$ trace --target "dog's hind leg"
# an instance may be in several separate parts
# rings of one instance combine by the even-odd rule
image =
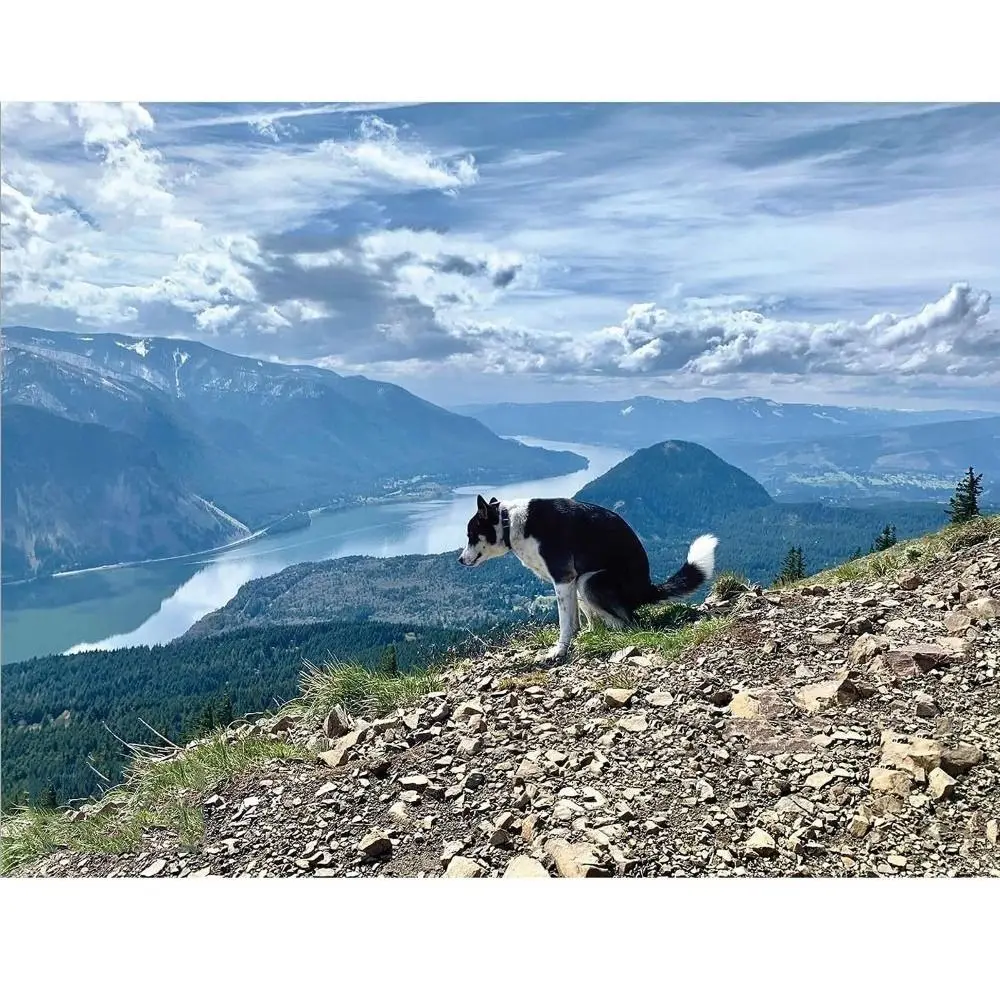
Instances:
[[[559,640],[547,653],[545,659],[549,662],[557,662],[565,658],[573,638],[579,629],[579,608],[577,596],[577,583],[575,580],[568,583],[556,583],[555,587],[559,620]]]
[[[581,582],[582,598],[593,615],[600,619],[609,628],[622,629],[635,623],[620,592],[613,579],[608,577],[606,573],[588,574]]]
[[[593,574],[587,574],[577,579],[577,597],[580,614],[580,623],[581,629],[585,626],[588,631],[592,629],[595,621],[598,617],[596,610],[588,604],[586,597],[586,585],[587,579]]]

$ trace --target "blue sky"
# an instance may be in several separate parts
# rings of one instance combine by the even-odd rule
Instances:
[[[782,399],[913,406],[995,405],[1000,385],[1000,324],[989,294],[1000,285],[1000,105],[450,105],[16,104],[3,105],[3,321],[59,329],[189,337],[235,352],[387,378],[443,404],[483,399],[619,398],[640,393],[682,397],[753,394]]]

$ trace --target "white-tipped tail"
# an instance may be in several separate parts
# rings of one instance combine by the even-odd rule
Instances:
[[[695,539],[690,546],[687,556],[687,563],[694,566],[704,574],[706,580],[713,576],[715,563],[715,549],[718,541],[716,537],[710,534],[705,534]]]

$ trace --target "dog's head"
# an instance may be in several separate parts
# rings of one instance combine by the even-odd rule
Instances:
[[[467,545],[459,556],[459,561],[464,565],[470,567],[491,558],[505,554],[507,549],[502,540],[500,522],[500,503],[494,496],[488,503],[480,494],[477,498],[477,512],[469,521],[467,527]]]

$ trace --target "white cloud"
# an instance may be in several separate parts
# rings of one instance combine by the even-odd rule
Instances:
[[[141,324],[144,308],[166,307],[194,317],[194,329],[211,332],[257,322],[269,331],[331,315],[322,304],[260,303],[249,265],[265,266],[255,234],[301,225],[316,213],[379,190],[429,190],[450,193],[477,181],[477,169],[470,155],[439,156],[373,114],[363,117],[353,137],[279,148],[239,145],[204,149],[204,156],[187,157],[176,147],[168,146],[171,157],[155,146],[156,122],[143,105],[82,103],[73,105],[23,104],[4,107],[5,140],[2,200],[4,253],[3,288],[7,307],[66,314],[66,323]],[[273,138],[289,133],[280,113],[243,119]],[[299,256],[302,266],[329,266],[337,252]]]
[[[139,134],[154,129],[153,117],[138,103],[79,103],[73,106],[72,113],[83,132],[83,141],[86,147],[99,153],[103,159],[103,170],[95,191],[97,205],[104,209],[102,220],[104,224],[128,224],[131,216],[138,215],[163,220],[171,214],[174,201],[162,155],[157,150],[145,148]]]
[[[197,183],[177,197],[182,204],[196,204],[198,217],[208,226],[256,232],[286,232],[307,224],[321,213],[332,213],[361,200],[408,192],[430,191],[450,196],[479,182],[479,172],[474,158],[468,153],[448,154],[436,152],[374,115],[365,117],[351,137],[289,141],[274,144],[179,145],[173,148],[174,155],[189,162],[198,173]]]
[[[290,133],[290,129],[282,124],[280,120],[267,116],[251,119],[248,124],[252,132],[275,143],[279,142],[281,137]]]
[[[734,305],[687,298],[668,309],[649,302],[632,305],[620,323],[583,334],[526,329],[500,324],[458,324],[451,330],[467,350],[452,356],[453,369],[524,375],[537,374],[584,379],[596,376],[644,379],[652,377],[676,381],[678,385],[713,384],[751,374],[777,376],[811,375],[892,378],[921,375],[1000,377],[1000,328],[990,316],[990,294],[959,282],[939,299],[907,314],[879,313],[866,320],[841,320],[820,323],[779,318]],[[380,366],[383,372],[415,376],[438,368],[415,357]]]
[[[751,380],[827,380],[997,379],[997,334],[987,295],[1000,279],[1000,198],[987,170],[1000,152],[995,113],[986,108],[809,107],[437,108],[385,111],[346,105],[198,107],[127,104],[5,104],[2,190],[4,321],[44,325],[97,325],[134,333],[203,336],[229,349],[324,360],[333,367],[403,378],[432,371],[468,386],[474,372],[558,384],[678,387],[742,385]]]
[[[240,312],[240,306],[219,304],[205,308],[195,314],[195,322],[199,329],[215,331],[224,326],[228,325]]]

